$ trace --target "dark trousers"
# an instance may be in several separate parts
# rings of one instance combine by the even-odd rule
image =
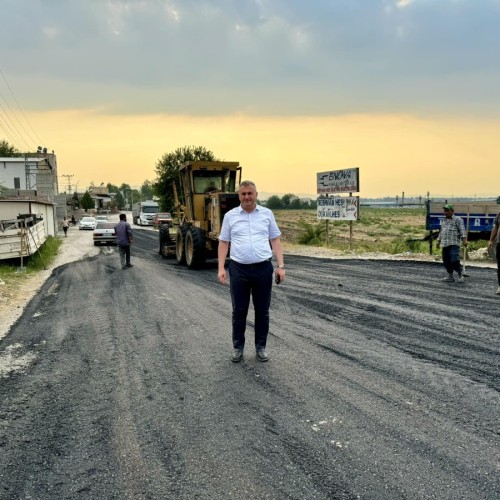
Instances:
[[[244,265],[231,260],[229,265],[230,287],[233,311],[232,316],[232,336],[234,348],[244,350],[246,322],[251,296],[255,312],[255,350],[265,349],[269,330],[269,311],[271,300],[273,269],[272,262],[266,261],[258,264]]]
[[[451,245],[442,248],[442,255],[443,263],[448,273],[451,274],[455,271],[459,274],[463,273],[462,272],[462,267],[460,263],[460,245]]]
[[[500,287],[500,244],[499,242],[496,246],[496,252],[497,268],[497,272],[498,284]]]
[[[130,245],[118,245],[120,258],[121,266],[123,267],[130,264]]]

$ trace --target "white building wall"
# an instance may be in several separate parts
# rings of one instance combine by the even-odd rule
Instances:
[[[25,162],[24,158],[0,158],[0,185],[5,188],[26,190]],[[15,186],[15,178],[19,179],[20,183],[19,187]]]

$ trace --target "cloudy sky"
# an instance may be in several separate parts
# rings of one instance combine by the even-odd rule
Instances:
[[[261,192],[316,194],[316,172],[360,167],[360,196],[426,195],[451,197],[464,195],[491,196],[500,194],[500,0],[0,0],[0,135],[23,151],[41,145],[57,153],[59,173],[71,175],[81,191],[91,182],[139,185],[155,178],[155,164],[163,154],[187,145],[205,146],[222,159],[241,162],[245,177],[255,180]]]

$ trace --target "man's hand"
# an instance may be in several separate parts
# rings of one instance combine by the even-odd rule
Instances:
[[[281,268],[277,268],[275,272],[275,281],[277,284],[282,283],[285,279],[285,270]]]
[[[227,277],[226,270],[224,269],[218,271],[218,278],[219,282],[223,285],[226,285],[227,283]]]

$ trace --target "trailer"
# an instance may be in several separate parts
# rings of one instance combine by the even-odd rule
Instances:
[[[495,200],[482,202],[451,202],[454,208],[454,215],[462,218],[466,229],[469,235],[468,239],[474,240],[483,239],[488,239],[491,232],[496,215],[500,212],[500,206]],[[426,229],[432,233],[437,230],[436,238],[442,223],[445,217],[443,207],[448,201],[439,202],[427,200]]]
[[[28,257],[36,253],[47,239],[47,228],[43,219],[37,219],[35,215],[29,214],[27,215],[21,215],[16,219],[4,220],[0,220],[0,260]]]

